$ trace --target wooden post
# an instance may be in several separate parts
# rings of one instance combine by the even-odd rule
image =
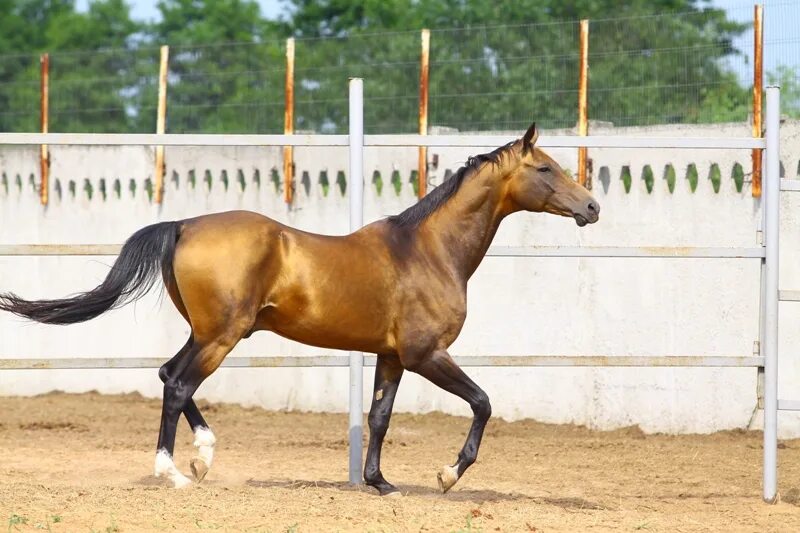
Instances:
[[[579,62],[578,112],[578,136],[586,136],[588,133],[588,52],[589,30],[589,21],[584,19],[580,21]],[[578,183],[583,186],[587,185],[587,147],[579,147],[578,152]]]
[[[428,131],[428,105],[429,83],[429,59],[430,29],[423,29],[421,33],[420,87],[419,114],[419,135],[427,135]],[[423,198],[427,192],[427,146],[419,146],[418,169],[418,197]]]
[[[762,137],[762,105],[763,83],[763,5],[754,5],[754,69],[752,137]],[[762,173],[762,151],[758,149],[752,149],[752,197],[761,197]]]
[[[42,133],[48,133],[49,125],[49,54],[45,53],[40,56],[41,77],[40,80],[40,120]],[[40,203],[45,206],[49,203],[49,153],[47,145],[41,145],[40,150]]]
[[[157,121],[156,134],[165,134],[168,64],[169,47],[165,45],[160,48],[160,62],[158,96]],[[156,150],[155,175],[155,203],[158,204],[162,203],[163,195],[163,181],[165,170],[164,145],[157,145]]]
[[[289,135],[294,133],[294,71],[295,49],[295,42],[294,38],[288,38],[286,42],[286,66],[285,89],[285,102],[284,133]],[[284,193],[284,199],[287,204],[291,204],[293,200],[294,182],[293,146],[284,146],[283,151]]]

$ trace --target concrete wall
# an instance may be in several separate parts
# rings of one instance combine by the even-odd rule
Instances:
[[[451,352],[456,354],[750,355],[758,335],[758,262],[754,260],[596,259],[534,259],[486,258],[470,284],[468,320]],[[144,224],[230,209],[250,209],[306,230],[340,235],[348,229],[348,201],[336,178],[341,171],[346,182],[347,150],[338,148],[296,149],[297,191],[294,207],[286,208],[272,171],[281,168],[279,148],[168,148],[165,200],[163,206],[153,206],[147,193],[154,162],[152,149],[139,147],[52,147],[52,205],[42,209],[34,186],[38,178],[37,149],[0,149],[0,243],[119,243]],[[503,223],[495,245],[683,246],[756,246],[761,203],[750,196],[750,154],[745,151],[707,151],[590,149],[594,167],[594,191],[603,208],[600,224],[580,229],[570,220],[546,215],[517,214]],[[484,368],[467,371],[491,396],[496,414],[507,419],[533,418],[547,422],[584,424],[605,429],[634,424],[649,432],[703,432],[756,425],[756,369],[623,369],[619,368],[521,369]],[[189,330],[169,301],[153,294],[134,305],[81,325],[57,327],[25,323],[9,315],[0,315],[0,353],[2,357],[131,356],[171,356],[183,345]],[[199,397],[278,409],[345,411],[348,391],[346,369],[221,369],[200,388]],[[0,289],[33,298],[61,296],[96,286],[104,278],[112,258],[68,257],[24,258],[0,258]],[[35,394],[52,390],[117,392],[138,391],[149,396],[160,396],[161,384],[153,370],[7,371],[0,373],[0,395]],[[365,161],[367,222],[394,213],[415,202],[409,178],[416,165],[416,148],[368,149]],[[799,304],[781,303],[781,398],[800,398],[800,363],[792,350],[800,347]],[[800,289],[800,201],[785,193],[782,205],[782,289]],[[397,401],[398,411],[470,413],[466,405],[413,375],[405,377]],[[592,133],[640,135],[749,135],[747,124],[616,129],[593,126]],[[233,355],[303,355],[327,353],[260,332],[237,346]],[[439,160],[430,181],[437,185],[468,156],[494,146],[466,149],[431,149],[430,158]],[[795,178],[800,157],[800,123],[784,124],[782,154],[787,177]],[[780,430],[783,436],[800,436],[800,418],[782,412]],[[551,154],[566,167],[575,169],[576,150],[551,150]],[[742,191],[738,192],[730,175],[738,162],[746,175]],[[655,177],[651,193],[642,178],[643,166],[650,164]],[[662,173],[668,163],[677,171],[673,193]],[[715,162],[720,170],[719,192],[715,192],[708,173]],[[685,171],[694,162],[699,175],[693,193]],[[627,193],[620,176],[624,167],[630,168],[631,186]],[[371,391],[371,371],[365,371],[366,392]],[[395,170],[399,175],[399,193],[391,180]],[[372,177],[376,170],[380,175],[381,193]],[[327,172],[328,186],[320,184],[321,172]]]

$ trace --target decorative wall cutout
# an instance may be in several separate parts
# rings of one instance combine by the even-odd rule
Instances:
[[[54,198],[62,200],[65,191],[74,199],[83,199],[107,201],[111,199],[122,199],[122,179],[109,177],[66,180],[54,177],[52,183]],[[342,197],[347,195],[348,176],[345,170],[337,169],[334,181],[329,174],[335,170],[321,170],[318,179],[314,184],[309,171],[301,171],[294,186],[304,189],[307,197],[319,194],[327,198],[333,184]],[[402,177],[401,170],[395,168],[387,181],[380,170],[375,169],[366,183],[367,187],[373,187],[377,195],[381,196],[389,184],[396,195],[417,195],[419,188],[419,176],[417,170],[410,170],[407,180]],[[250,184],[242,168],[220,169],[218,179],[221,185],[215,189],[212,169],[205,169],[203,179],[205,192],[223,193],[234,189],[238,195],[247,192]],[[722,170],[728,163],[713,162],[699,168],[695,162],[686,165],[685,176],[692,194],[697,191],[700,172],[707,176],[715,193],[719,193],[727,176],[723,176]],[[38,193],[37,173],[29,173],[25,179],[21,173],[12,173],[7,170],[0,170],[0,202],[3,195]],[[655,191],[655,173],[650,163],[639,167],[628,164],[620,167],[620,182],[625,192],[630,193],[633,183],[633,173],[640,176],[648,195]],[[130,198],[136,198],[138,194],[147,194],[148,201],[152,201],[154,194],[152,177],[142,179],[128,178],[125,187],[130,192]],[[189,169],[183,174],[172,168],[169,190],[181,191],[181,182],[185,180],[187,187],[196,188],[196,169]],[[731,168],[730,177],[738,193],[744,191],[749,161],[745,163],[734,162]],[[666,181],[668,193],[674,193],[677,182],[675,164],[669,163],[664,166],[662,179]],[[607,194],[611,188],[611,167],[604,165],[599,168],[597,179],[602,186],[602,192]],[[280,171],[275,166],[269,169],[273,192],[280,195],[284,186]],[[431,176],[432,189],[454,175],[452,169],[441,169],[442,174]],[[258,191],[262,185],[260,169],[255,168],[252,175],[253,188]],[[796,167],[800,179],[800,161]]]
[[[272,167],[270,171],[270,179],[273,184],[276,194],[280,194],[282,190],[282,180],[279,173],[278,169],[276,167]]]
[[[630,165],[623,165],[621,171],[621,178],[626,193],[630,192],[632,181],[630,170]]]
[[[694,193],[696,190],[698,183],[698,174],[696,166],[694,163],[690,163],[687,167],[686,178],[689,182],[691,192]]]
[[[674,193],[676,181],[676,174],[673,164],[667,164],[664,168],[664,178],[667,183],[668,190],[670,194]]]
[[[598,178],[601,184],[604,193],[608,193],[611,178],[610,177],[610,171],[608,166],[602,166],[599,171]]]
[[[336,182],[343,197],[346,193],[347,185],[347,180],[344,171],[340,170],[337,173]]]
[[[741,193],[743,189],[744,179],[744,173],[743,168],[741,164],[737,162],[734,165],[731,172],[732,176],[737,192]]]
[[[419,175],[418,170],[412,170],[410,174],[409,183],[411,184],[414,195],[417,197],[419,196]]]
[[[717,163],[713,163],[710,168],[709,173],[709,180],[711,181],[713,189],[715,193],[719,193],[721,184],[721,174],[719,166]]]
[[[319,178],[319,183],[322,189],[323,195],[325,197],[327,197],[329,192],[330,186],[330,182],[328,178],[328,174],[327,170],[321,170]]]
[[[402,181],[399,170],[395,169],[392,173],[391,178],[391,183],[394,188],[396,194],[399,196],[401,192],[402,185]]]
[[[654,186],[654,175],[651,166],[648,164],[643,167],[642,178],[645,184],[648,194],[652,193]]]

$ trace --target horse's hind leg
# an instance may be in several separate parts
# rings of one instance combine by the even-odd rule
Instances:
[[[235,330],[226,332],[206,342],[195,340],[184,357],[176,361],[172,373],[164,384],[161,424],[157,448],[155,473],[157,477],[166,476],[178,488],[188,485],[192,482],[176,468],[173,461],[176,429],[179,417],[186,408],[194,393],[202,382],[215,370],[241,337],[242,331]]]
[[[198,450],[198,454],[190,462],[191,470],[196,481],[202,481],[211,466],[213,459],[214,447],[216,443],[216,439],[202,415],[193,399],[189,399],[183,412],[195,437],[193,444]],[[193,336],[190,337],[183,348],[171,359],[160,368],[159,377],[164,384],[173,375],[177,362],[187,354],[193,343]]]
[[[421,375],[440,387],[458,396],[467,402],[473,410],[474,415],[473,420],[469,433],[456,462],[453,466],[445,466],[437,476],[441,492],[447,492],[476,460],[482,437],[486,424],[491,415],[491,408],[488,396],[461,370],[446,351],[440,350],[434,352],[428,357],[408,369]]]
[[[388,429],[394,401],[401,378],[403,374],[403,369],[397,356],[379,356],[376,365],[373,399],[368,419],[370,433],[369,442],[364,472],[364,478],[367,484],[376,488],[381,495],[398,494],[397,489],[383,478],[380,466],[381,450],[384,438]]]

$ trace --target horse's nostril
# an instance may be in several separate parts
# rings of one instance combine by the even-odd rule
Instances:
[[[587,207],[589,212],[592,213],[597,214],[599,211],[599,206],[594,202],[589,202],[588,206]]]

